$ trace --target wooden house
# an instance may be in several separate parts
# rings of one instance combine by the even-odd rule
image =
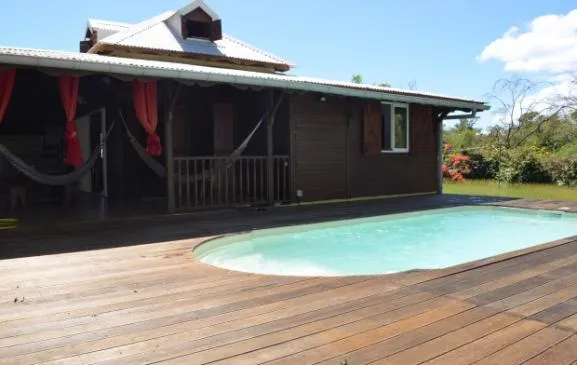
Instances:
[[[0,143],[34,170],[36,185],[27,189],[42,198],[50,189],[39,189],[46,175],[65,175],[81,169],[94,153],[100,155],[87,172],[78,177],[80,190],[115,201],[140,201],[155,198],[165,202],[168,211],[335,199],[385,195],[441,193],[440,171],[442,120],[455,111],[469,116],[489,108],[484,102],[415,91],[312,78],[292,75],[290,62],[247,44],[222,32],[226,23],[202,1],[197,0],[177,11],[169,11],[135,24],[90,19],[78,53],[24,48],[0,47]],[[0,169],[0,180],[8,174]]]

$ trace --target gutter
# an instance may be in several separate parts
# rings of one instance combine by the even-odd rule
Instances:
[[[180,70],[169,67],[174,63],[143,60],[135,60],[119,58],[89,54],[63,54],[71,59],[42,55],[29,55],[0,53],[0,64],[89,72],[110,74],[127,75],[138,77],[160,78],[234,84],[252,86],[257,86],[291,90],[304,91],[394,102],[423,104],[451,108],[456,110],[473,111],[481,111],[490,109],[488,105],[474,101],[458,100],[432,96],[423,96],[405,95],[392,92],[364,90],[360,88],[322,84],[322,79],[317,82],[313,79],[297,78],[290,80],[290,76],[277,76],[273,74],[260,75],[256,72],[241,71],[235,70],[217,69],[221,72],[192,70]],[[80,59],[71,57],[82,57],[86,55],[102,58],[100,60]],[[31,52],[59,52],[57,51],[27,50]],[[180,65],[185,67],[198,68],[202,66],[186,65]],[[18,48],[13,51],[18,52]]]

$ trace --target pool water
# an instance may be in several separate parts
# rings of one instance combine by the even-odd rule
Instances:
[[[442,268],[492,256],[571,236],[577,235],[577,214],[492,207],[460,207],[384,216],[264,230],[219,238],[205,243],[195,250],[199,260],[205,263],[230,270],[263,274],[298,276],[340,276],[382,274],[418,269],[431,269]]]

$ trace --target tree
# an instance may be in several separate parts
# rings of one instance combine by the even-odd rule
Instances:
[[[492,133],[497,134],[500,145],[506,148],[515,148],[526,142],[532,136],[539,132],[543,125],[559,115],[559,113],[566,107],[556,105],[550,100],[538,97],[539,90],[543,87],[543,83],[536,83],[528,79],[516,78],[498,80],[495,84],[492,92],[489,97],[497,106],[496,110],[498,122],[497,126],[492,128]]]
[[[452,128],[448,129],[445,133],[444,138],[445,142],[449,144],[457,151],[463,151],[475,147],[479,138],[481,134],[481,130],[475,127],[476,120],[472,119],[461,119],[459,123]]]
[[[363,78],[361,74],[357,73],[358,74],[354,74],[351,79],[351,82],[358,84],[363,84]],[[381,82],[374,85],[381,87],[391,87],[391,84],[387,82]]]
[[[363,79],[362,75],[357,73],[353,75],[351,80],[352,82],[357,84],[361,84],[363,83]]]

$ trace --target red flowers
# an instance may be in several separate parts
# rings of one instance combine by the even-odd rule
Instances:
[[[444,156],[444,163],[442,166],[442,171],[443,177],[452,179],[454,181],[464,181],[464,176],[470,174],[472,171],[470,164],[470,160],[469,156],[457,153],[449,153],[452,147],[450,144],[443,144]]]

